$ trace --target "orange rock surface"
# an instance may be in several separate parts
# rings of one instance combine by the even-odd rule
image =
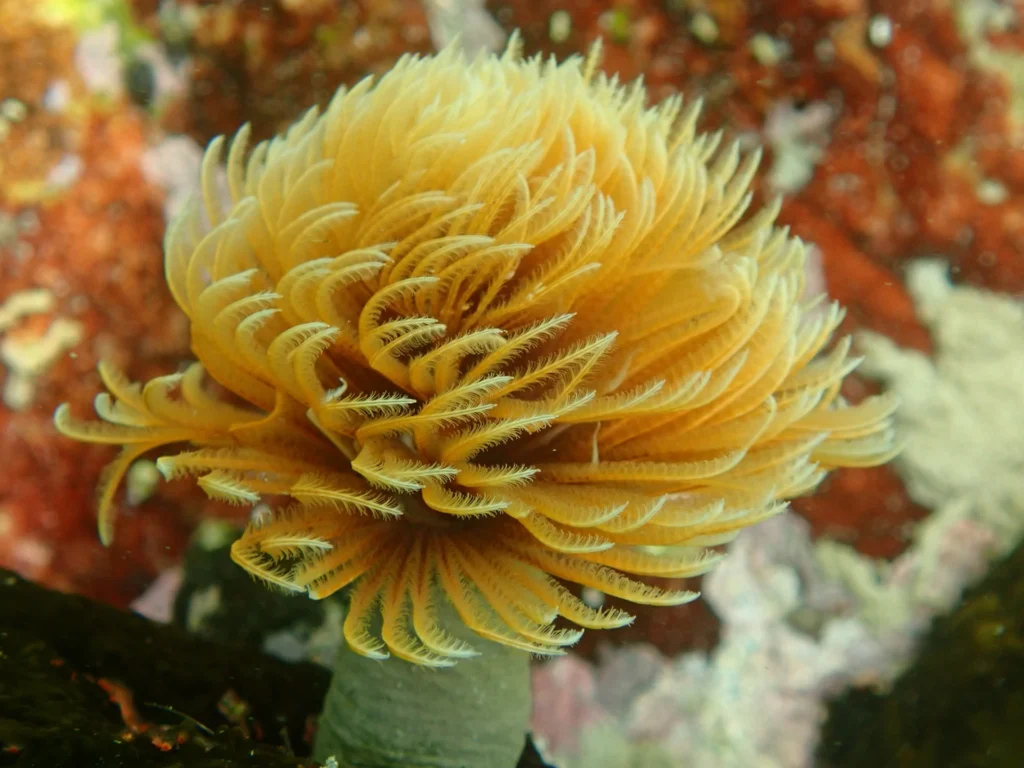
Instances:
[[[83,165],[82,176],[58,201],[32,208],[7,208],[2,214],[12,221],[33,217],[33,225],[0,245],[0,306],[20,292],[41,289],[53,298],[50,310],[20,319],[6,335],[36,339],[58,320],[79,325],[81,339],[33,378],[29,403],[0,403],[0,563],[41,583],[84,593],[119,604],[129,602],[163,568],[175,562],[188,533],[172,498],[158,496],[127,509],[116,548],[104,550],[97,542],[92,494],[100,471],[112,452],[60,438],[52,424],[52,411],[60,401],[70,400],[79,413],[87,409],[100,385],[94,368],[101,357],[122,365],[133,375],[145,377],[175,369],[187,352],[187,328],[169,296],[162,275],[160,241],[163,231],[162,192],[145,182],[138,164],[145,142],[146,123],[141,115],[127,111],[87,118],[79,150]],[[11,372],[0,369],[0,385],[10,381]]]

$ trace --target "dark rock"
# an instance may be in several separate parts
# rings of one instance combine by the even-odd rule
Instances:
[[[314,765],[307,757],[315,724],[329,680],[329,670],[311,663],[286,663],[239,643],[229,644],[205,639],[176,626],[153,623],[143,617],[73,595],[46,590],[0,568],[0,766],[55,768],[90,766],[225,768],[241,765],[270,768]],[[519,768],[548,768],[528,739]]]
[[[832,703],[819,750],[820,765],[826,768],[861,766],[912,768],[1018,768],[1024,755],[1024,629],[1024,546],[1018,546],[1014,553],[997,565],[980,584],[968,591],[958,608],[935,622],[923,644],[917,661],[898,680],[887,695],[864,690],[850,691]]]

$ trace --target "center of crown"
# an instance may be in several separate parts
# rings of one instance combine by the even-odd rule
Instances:
[[[403,519],[418,525],[422,525],[432,528],[443,529],[452,527],[456,522],[451,516],[429,508],[418,493],[404,494],[396,497],[403,507]]]

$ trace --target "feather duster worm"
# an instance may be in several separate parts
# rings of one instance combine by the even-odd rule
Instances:
[[[175,299],[190,318],[196,364],[140,386],[101,366],[108,391],[95,399],[100,423],[77,422],[63,406],[54,416],[61,431],[80,440],[123,445],[98,494],[100,536],[112,541],[114,490],[132,461],[156,448],[187,444],[157,461],[166,479],[192,476],[211,497],[247,505],[268,499],[274,513],[251,524],[233,548],[234,560],[270,585],[318,598],[352,585],[344,636],[357,653],[444,667],[474,653],[471,643],[455,639],[437,618],[443,599],[477,635],[537,654],[559,654],[582,630],[552,625],[558,615],[583,628],[614,628],[632,620],[621,610],[593,610],[562,584],[571,581],[640,604],[677,605],[696,595],[647,585],[642,577],[689,577],[711,568],[717,546],[815,486],[830,468],[884,463],[894,452],[890,398],[849,406],[838,396],[841,379],[856,366],[845,339],[823,353],[842,311],[803,304],[804,246],[773,225],[777,205],[744,217],[759,156],[695,131],[699,105],[672,98],[650,110],[641,84],[626,88],[596,71],[598,52],[562,63],[520,56],[515,41],[504,54],[467,61],[455,46],[434,57],[407,56],[379,80],[338,92],[323,115],[312,109],[283,135],[249,149],[244,127],[223,159],[224,138],[213,141],[202,165],[202,196],[173,222],[166,237],[166,276]]]

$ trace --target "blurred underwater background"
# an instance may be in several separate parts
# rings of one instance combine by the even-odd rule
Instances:
[[[740,533],[717,569],[698,579],[664,581],[667,587],[701,590],[702,599],[682,606],[638,609],[631,627],[587,634],[565,657],[533,662],[532,745],[519,764],[563,768],[801,768],[807,766],[1018,766],[1024,746],[1024,584],[1024,201],[1024,1],[1015,0],[357,0],[0,0],[0,567],[32,584],[178,626],[183,649],[191,636],[236,644],[301,667],[306,688],[286,723],[253,728],[254,713],[285,694],[231,698],[236,686],[212,681],[213,703],[183,698],[159,715],[130,704],[159,700],[161,690],[128,680],[174,685],[167,661],[131,664],[118,677],[116,648],[84,666],[101,684],[101,694],[82,694],[81,707],[107,706],[111,732],[147,733],[147,766],[172,760],[183,721],[191,740],[211,739],[229,724],[238,738],[275,745],[265,765],[308,765],[309,723],[323,699],[326,671],[341,640],[342,607],[334,601],[289,601],[252,583],[226,552],[249,517],[249,510],[212,500],[191,483],[165,482],[152,459],[134,461],[117,500],[118,539],[108,548],[97,537],[94,493],[112,449],[68,440],[54,428],[53,412],[62,401],[85,413],[102,387],[96,364],[109,360],[136,382],[174,371],[191,358],[188,323],[165,284],[162,245],[167,224],[198,186],[203,148],[249,121],[257,141],[273,136],[344,85],[387,72],[403,53],[433,53],[455,40],[469,52],[499,52],[517,28],[526,54],[583,55],[596,38],[603,39],[602,69],[626,82],[642,77],[652,105],[679,93],[705,100],[700,126],[766,151],[752,188],[758,203],[783,195],[779,222],[810,244],[807,293],[826,292],[848,309],[840,329],[864,362],[842,385],[852,403],[886,390],[901,400],[894,420],[904,451],[885,467],[835,469],[814,494],[793,500],[790,510]],[[10,723],[28,719],[26,699],[2,691],[16,655],[0,631],[0,765],[33,765],[31,744],[54,736]],[[32,616],[14,601],[49,599],[11,575],[0,603],[0,629]],[[53,654],[72,654],[73,641],[53,637]],[[266,667],[267,680],[288,680],[287,668]],[[60,609],[38,625],[55,633]]]

